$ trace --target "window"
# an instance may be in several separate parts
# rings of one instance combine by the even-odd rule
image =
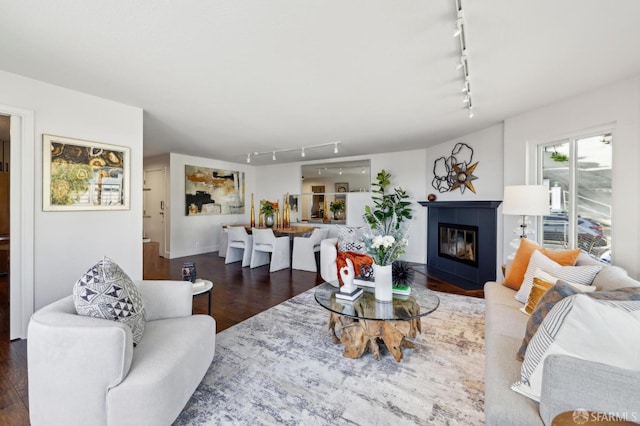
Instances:
[[[610,262],[611,233],[612,157],[612,135],[608,131],[597,135],[585,136],[566,139],[539,146],[539,154],[543,183],[550,188],[551,215],[543,217],[543,246],[560,246],[568,248],[579,248],[593,257],[604,262]]]

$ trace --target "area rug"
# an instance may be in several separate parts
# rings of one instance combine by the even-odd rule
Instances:
[[[174,424],[179,425],[478,425],[484,424],[483,398],[484,344],[484,300],[438,292],[441,302],[436,311],[422,319],[422,333],[415,338],[415,349],[404,349],[404,357],[399,364],[385,348],[381,349],[381,360],[377,362],[369,352],[359,359],[344,358],[342,344],[333,344],[328,325],[328,312],[316,303],[312,289],[218,334],[214,360],[202,382]]]

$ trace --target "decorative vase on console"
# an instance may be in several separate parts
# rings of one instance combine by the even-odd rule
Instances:
[[[270,228],[274,226],[275,221],[274,214],[272,213],[268,214],[265,214],[264,217],[264,224],[265,226]]]

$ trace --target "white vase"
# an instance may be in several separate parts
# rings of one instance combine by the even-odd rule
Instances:
[[[386,265],[382,266],[380,265],[374,264],[375,296],[375,300],[382,302],[392,302],[392,265]]]

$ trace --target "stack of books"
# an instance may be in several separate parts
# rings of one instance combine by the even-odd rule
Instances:
[[[343,292],[341,287],[340,291],[339,291],[335,293],[336,299],[346,300],[349,301],[353,301],[355,300],[363,294],[363,290],[360,288],[356,287],[355,291],[349,292]]]

